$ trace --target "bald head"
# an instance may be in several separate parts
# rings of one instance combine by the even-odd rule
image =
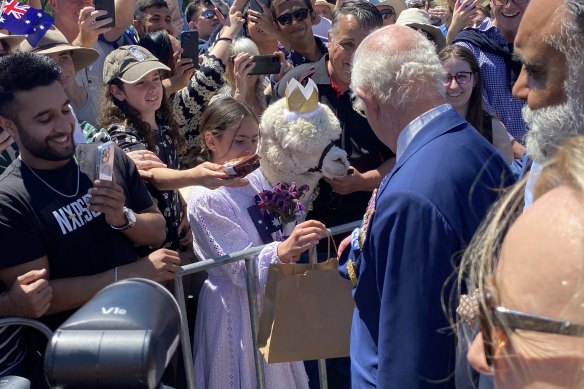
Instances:
[[[581,306],[584,301],[584,297],[581,293],[584,285],[583,275],[584,243],[584,206],[582,194],[569,186],[561,186],[546,193],[533,204],[513,225],[505,238],[497,271],[497,282],[502,306],[534,314],[574,321],[580,323],[584,323],[584,310]]]
[[[381,103],[387,103],[397,107],[403,107],[414,102],[418,105],[421,95],[430,99],[441,97],[444,93],[444,88],[442,80],[443,69],[435,51],[435,46],[421,34],[406,26],[390,25],[375,31],[365,38],[356,51],[353,62],[353,66],[351,87],[355,92],[358,88],[375,97]]]

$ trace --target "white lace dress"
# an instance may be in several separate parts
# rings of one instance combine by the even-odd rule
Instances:
[[[196,388],[223,389],[257,387],[246,286],[246,272],[244,260],[213,268],[208,271],[208,278],[203,287],[199,297],[193,344],[195,380]],[[262,190],[271,188],[258,169],[248,176],[251,185],[241,188],[223,188],[212,190],[199,186],[193,188],[188,203],[188,215],[194,238],[194,250],[202,258],[213,258],[263,244],[247,210],[255,202],[254,196]],[[267,388],[308,388],[308,379],[302,362],[264,364]],[[280,262],[276,252],[277,241],[268,245],[256,258],[254,262],[257,279],[257,298],[260,311],[263,304],[263,297],[269,265]]]

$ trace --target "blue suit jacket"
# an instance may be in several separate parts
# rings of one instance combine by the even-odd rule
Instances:
[[[455,338],[442,304],[444,300],[451,313],[454,308],[448,301],[451,296],[456,263],[490,206],[498,196],[497,189],[511,183],[512,177],[509,168],[496,150],[469,124],[455,110],[449,110],[428,123],[415,137],[391,172],[386,176],[379,189],[376,202],[376,210],[371,220],[363,249],[358,280],[354,295],[356,304],[352,325],[351,352],[353,388],[368,388],[373,387],[403,389],[454,387]]]

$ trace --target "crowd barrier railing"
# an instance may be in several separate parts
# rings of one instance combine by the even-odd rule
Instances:
[[[194,372],[192,354],[192,349],[189,332],[183,278],[195,273],[226,264],[241,260],[246,260],[246,283],[247,289],[255,364],[258,389],[265,389],[265,380],[263,358],[257,344],[257,336],[259,324],[259,317],[256,297],[255,269],[252,261],[266,245],[250,248],[213,259],[206,259],[190,264],[181,267],[175,278],[175,284],[174,293],[184,319],[181,325],[181,348],[188,388],[195,389],[194,380]],[[327,229],[332,236],[351,231],[360,225],[360,220]],[[321,389],[328,389],[326,375],[325,360],[318,360],[320,385]]]

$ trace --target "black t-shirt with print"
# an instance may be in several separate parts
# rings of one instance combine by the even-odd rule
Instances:
[[[77,190],[77,160],[80,169],[78,194],[69,198],[57,193],[40,180],[21,160],[16,160],[0,177],[0,242],[3,252],[0,268],[6,268],[47,256],[51,279],[93,275],[137,260],[134,245],[122,232],[112,229],[106,222],[103,214],[89,211],[86,207],[90,197],[88,190],[92,187],[95,173],[97,144],[77,145],[75,158],[61,168],[53,170],[33,170],[37,175],[62,194],[71,195]],[[123,188],[127,206],[139,213],[152,206],[152,202],[135,166],[122,150],[116,149],[114,167],[115,181]],[[64,321],[73,311],[43,317],[44,322],[54,329]]]

